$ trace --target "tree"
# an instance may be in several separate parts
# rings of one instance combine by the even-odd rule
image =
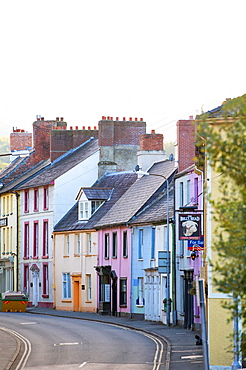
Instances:
[[[213,279],[219,291],[236,297],[236,300],[229,300],[224,303],[224,307],[228,308],[231,312],[232,319],[238,306],[240,315],[244,328],[246,323],[246,94],[240,97],[228,100],[220,107],[210,112],[200,115],[197,121],[198,145],[205,154],[213,169],[218,173],[218,177],[220,189],[220,198],[215,201],[211,201],[214,211],[214,219],[217,225],[215,239],[213,246],[217,253],[218,257],[217,261],[211,261],[215,273]]]

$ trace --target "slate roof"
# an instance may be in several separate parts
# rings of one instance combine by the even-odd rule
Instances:
[[[108,225],[113,226],[123,224],[129,222],[136,213],[140,211],[143,206],[146,206],[146,204],[157,191],[165,182],[175,171],[175,165],[174,161],[165,160],[156,163],[152,166],[148,172],[153,175],[144,175],[135,182],[123,195],[105,215],[95,226],[97,228],[107,227]]]
[[[32,152],[29,157],[18,157],[7,166],[0,174],[0,180],[5,186],[0,190],[0,194],[6,193],[11,190],[17,185],[21,183],[41,170],[50,163],[50,160],[44,160],[38,163],[34,163],[32,156],[35,154]]]
[[[167,219],[167,196],[166,187],[161,193],[151,204],[135,215],[131,221],[130,220],[129,225],[150,224],[152,224],[165,223]],[[171,187],[169,193],[169,219],[173,217],[174,215],[173,208],[174,210],[174,191],[173,187]]]
[[[124,193],[137,179],[137,175],[134,173],[130,173],[118,172],[116,173],[110,173],[105,175],[96,182],[91,188],[92,191],[97,190],[101,191],[104,188],[108,192],[109,198],[103,204],[91,217],[88,221],[82,221],[78,220],[78,201],[74,205],[60,221],[56,224],[54,228],[54,232],[72,231],[79,230],[86,230],[93,229],[95,224],[107,213],[114,204]],[[110,190],[110,195],[109,192],[109,188]]]
[[[86,196],[88,200],[105,200],[109,199],[112,189],[108,188],[84,188],[82,189]]]
[[[63,155],[59,157],[53,162],[49,163],[43,170],[36,174],[26,181],[21,185],[16,187],[17,190],[38,186],[42,186],[50,184],[54,180],[74,167],[99,150],[98,143],[98,139],[91,138],[86,142],[82,144],[74,149],[72,149]]]

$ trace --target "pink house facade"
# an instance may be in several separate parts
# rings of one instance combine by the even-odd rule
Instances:
[[[98,272],[98,312],[103,314],[106,313],[110,313],[113,315],[126,316],[130,315],[131,262],[131,244],[131,230],[125,226],[101,229],[98,232],[98,248],[99,246],[97,274]]]

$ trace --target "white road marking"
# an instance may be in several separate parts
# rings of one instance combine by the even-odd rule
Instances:
[[[72,345],[76,345],[83,344],[78,342],[74,342],[72,343],[62,343],[54,344],[54,346],[62,346],[69,345],[67,346]]]
[[[82,363],[79,367],[80,368],[81,368],[87,364],[87,362]]]
[[[36,322],[24,322],[19,324],[23,325],[33,325],[38,323]]]
[[[192,356],[182,356],[181,359],[194,359],[201,358],[204,356],[202,355],[194,355]]]

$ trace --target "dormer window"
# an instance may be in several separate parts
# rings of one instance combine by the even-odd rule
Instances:
[[[79,202],[79,219],[82,220],[88,220],[92,215],[100,206],[104,201],[95,200],[91,201],[85,200]]]
[[[78,200],[78,219],[81,220],[88,220],[100,207],[106,200],[110,198],[112,191],[112,189],[108,188],[96,188],[91,187],[93,188],[81,188],[78,195],[76,199]]]

